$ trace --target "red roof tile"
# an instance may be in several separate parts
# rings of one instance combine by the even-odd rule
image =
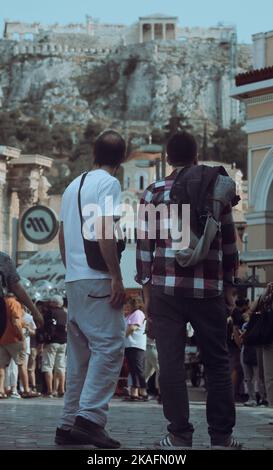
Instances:
[[[248,84],[262,81],[266,80],[273,79],[273,66],[265,68],[252,70],[251,70],[245,73],[239,74],[235,77],[236,82],[236,86],[240,86]]]

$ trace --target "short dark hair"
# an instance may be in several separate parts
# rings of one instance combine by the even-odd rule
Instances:
[[[123,162],[125,158],[126,146],[125,140],[121,137],[119,133],[113,130],[109,129],[102,132],[97,138],[95,142],[94,151],[94,163],[98,165],[106,165],[112,167],[118,167]]]
[[[183,165],[187,165],[193,163],[195,158],[197,155],[197,143],[193,135],[185,131],[181,131],[174,134],[169,139],[167,144],[167,148],[168,160],[170,164],[176,166]]]

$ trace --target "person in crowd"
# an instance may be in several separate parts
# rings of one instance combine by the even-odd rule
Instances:
[[[28,360],[27,368],[28,370],[29,382],[30,388],[35,392],[37,392],[36,376],[37,358],[41,348],[37,340],[37,330],[36,328],[35,334],[30,336],[30,352]]]
[[[34,398],[39,395],[30,390],[29,386],[26,362],[26,341],[24,333],[24,327],[23,310],[22,306],[11,293],[9,296],[5,296],[5,305],[6,319],[5,328],[0,339],[0,398],[6,398],[7,396],[4,389],[5,375],[5,369],[9,364],[11,359],[13,358],[18,367],[20,380],[21,380],[23,390],[21,394],[22,398]]]
[[[31,387],[29,379],[28,365],[31,352],[31,338],[35,337],[36,331],[37,328],[32,316],[25,310],[24,309],[23,316],[23,331],[25,338],[25,352],[26,354],[25,363],[28,375],[28,381],[29,389],[32,390],[33,394],[40,396],[40,395],[36,390]],[[20,384],[21,389],[23,388],[23,384]]]
[[[54,295],[50,300],[44,315],[45,326],[44,329],[44,336],[45,342],[42,354],[42,371],[45,375],[45,379],[47,387],[47,397],[51,398],[56,395],[62,397],[65,391],[66,352],[67,334],[67,313],[63,306],[64,302],[62,297],[58,295]]]
[[[235,231],[230,204],[226,205],[221,214],[221,228],[211,245],[207,259],[194,266],[183,268],[176,262],[171,235],[162,239],[157,229],[156,239],[151,239],[145,208],[149,205],[157,206],[161,204],[170,205],[170,189],[180,168],[197,165],[197,145],[193,136],[186,132],[177,132],[169,140],[167,144],[168,163],[175,169],[172,174],[164,179],[154,183],[147,188],[141,200],[139,215],[137,249],[137,281],[143,285],[146,314],[151,316],[158,351],[160,370],[160,386],[164,414],[169,422],[168,433],[158,444],[162,448],[192,447],[193,426],[189,421],[189,408],[184,361],[184,353],[186,337],[186,323],[189,321],[193,327],[198,341],[206,371],[208,384],[207,409],[208,431],[210,435],[212,448],[222,448],[241,449],[241,444],[233,438],[232,432],[235,422],[235,410],[226,341],[226,308],[224,294],[228,305],[231,301],[232,284],[238,269],[238,256]],[[161,213],[157,214],[157,227],[164,222],[164,228],[171,225],[171,215],[169,210],[169,219],[165,216],[163,222]]]
[[[263,347],[263,360],[264,372],[267,400],[271,409],[273,406],[273,340],[272,343]],[[273,315],[273,283],[269,283],[262,297],[264,301],[268,302],[272,308],[271,312]],[[273,425],[273,415],[272,418],[269,423],[269,424]],[[273,331],[272,334],[273,337]]]
[[[122,309],[125,301],[125,294],[119,262],[118,245],[115,238],[113,220],[120,216],[121,187],[115,175],[126,155],[126,145],[124,140],[115,130],[106,130],[97,137],[94,147],[94,163],[93,170],[75,179],[66,189],[62,199],[59,238],[61,255],[66,269],[66,288],[68,303],[68,331],[67,376],[64,409],[59,425],[56,431],[55,442],[59,444],[88,444],[105,448],[119,448],[121,443],[111,437],[105,429],[109,402],[114,394],[124,356],[125,321]],[[98,210],[89,224],[88,218],[91,210],[90,205]],[[101,227],[101,233],[91,230],[94,226]],[[94,265],[94,258],[99,256],[99,264]],[[90,257],[90,247],[94,249]],[[87,244],[87,237],[91,243]]]
[[[155,386],[158,394],[157,397],[158,403],[161,403],[160,389],[159,382],[159,368],[158,355],[155,338],[152,337],[147,334],[146,354],[145,357],[145,379],[147,384],[149,380],[155,373]]]
[[[246,315],[249,309],[249,299],[241,297],[236,299],[235,307],[232,311],[230,321],[232,326],[231,337],[229,340],[229,349],[231,356],[231,368],[233,388],[235,400],[237,402],[244,402],[248,398],[245,392],[247,391],[244,387],[244,374],[241,357],[241,352],[242,342],[241,340],[242,328],[247,319]],[[229,330],[230,324],[229,322],[228,332]]]
[[[247,327],[249,320],[249,314],[245,312],[244,316],[245,322],[242,326],[241,333],[241,339],[242,343],[241,350],[241,362],[243,370],[244,376],[244,380],[246,385],[246,389],[248,396],[248,400],[244,404],[244,406],[254,407],[258,405],[257,400],[257,396],[259,392],[259,376],[257,354],[255,346],[251,346],[243,344],[243,337],[244,333],[247,329]]]
[[[142,304],[141,299],[130,297],[128,300],[128,314],[126,317],[126,327],[125,352],[125,356],[127,360],[132,383],[130,387],[130,400],[147,400],[148,397],[146,389],[145,370],[145,357],[146,345],[145,322],[145,316],[141,308]]]
[[[262,346],[258,346],[257,348],[256,346],[257,361],[258,367],[259,387],[259,391],[256,398],[258,406],[267,407],[268,403],[266,394],[265,381],[264,373],[263,358],[263,348]]]
[[[22,397],[21,396],[18,392],[18,367],[14,360],[15,359],[11,359],[9,364],[7,368],[6,366],[5,373],[5,389],[6,395],[10,398],[15,399],[19,399]]]
[[[20,277],[17,271],[14,263],[10,257],[4,252],[0,252],[0,311],[4,310],[5,306],[3,300],[7,292],[13,293],[16,297],[18,301],[26,307],[30,312],[37,326],[43,326],[43,318],[41,314],[36,306],[33,302],[24,288],[20,281]],[[0,338],[5,327],[5,317],[4,312],[0,317]]]

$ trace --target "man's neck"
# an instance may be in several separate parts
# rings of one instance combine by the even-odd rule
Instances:
[[[111,175],[114,176],[116,173],[117,169],[114,167],[103,165],[104,166],[94,165],[93,169],[96,170],[101,169],[99,170],[103,170],[107,172]]]

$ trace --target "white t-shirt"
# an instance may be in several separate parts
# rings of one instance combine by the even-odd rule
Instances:
[[[138,328],[125,338],[125,348],[129,348],[131,347],[146,350],[147,338],[145,332],[146,322],[144,313],[140,309],[136,310],[126,317],[126,322],[127,326],[132,325],[138,325]]]
[[[23,321],[26,326],[30,325],[28,326],[33,329],[36,330],[36,325],[31,314],[30,314],[25,311],[24,310]],[[31,350],[30,349],[30,337],[27,328],[23,328],[26,340],[26,354],[30,354]]]
[[[66,255],[66,282],[69,282],[86,279],[108,279],[112,277],[107,273],[95,270],[88,266],[84,249],[78,205],[78,193],[82,174],[70,183],[63,194],[61,208],[60,219],[63,223],[64,227],[65,251]],[[119,215],[118,207],[121,202],[121,189],[119,181],[104,170],[98,169],[89,172],[86,177],[83,185],[81,189],[81,205],[84,222],[88,220],[92,215],[92,207],[89,211],[90,204],[97,204],[101,210],[101,215]],[[112,197],[113,204],[105,204],[106,197]],[[95,235],[89,232],[87,239],[95,239]]]

